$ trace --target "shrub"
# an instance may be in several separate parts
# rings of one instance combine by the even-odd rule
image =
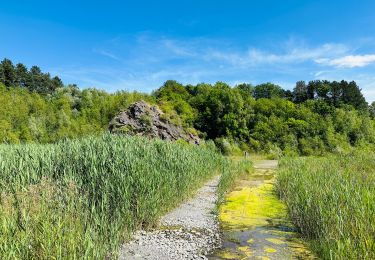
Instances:
[[[215,142],[216,145],[223,155],[242,155],[242,152],[238,145],[233,141],[229,140],[225,138],[217,138],[216,137]]]

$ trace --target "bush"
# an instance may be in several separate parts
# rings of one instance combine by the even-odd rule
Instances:
[[[218,148],[223,155],[242,155],[242,151],[236,143],[225,138],[216,138],[215,141],[215,143]]]

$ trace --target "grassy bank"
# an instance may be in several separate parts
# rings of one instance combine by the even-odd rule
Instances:
[[[0,145],[0,259],[102,259],[110,253],[116,253],[119,244],[136,228],[153,226],[158,218],[167,211],[189,196],[206,180],[219,173],[230,176],[232,170],[228,161],[215,151],[214,147],[207,145],[197,146],[153,140],[106,135],[102,137],[60,142],[52,145]]]
[[[225,193],[233,188],[236,182],[241,179],[246,177],[253,172],[253,163],[250,159],[239,156],[233,156],[229,157],[227,163],[228,167],[224,167],[221,176],[220,181],[218,187],[218,205],[220,205],[224,200]]]
[[[325,158],[308,158],[284,159],[280,162],[281,167],[277,181],[277,188],[281,197],[286,203],[293,221],[305,237],[311,241],[312,248],[324,259],[375,259],[375,183],[375,153],[357,152],[349,155],[332,155]]]

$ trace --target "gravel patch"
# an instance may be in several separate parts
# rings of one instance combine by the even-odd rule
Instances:
[[[197,192],[194,198],[187,201],[160,219],[160,229],[151,231],[138,231],[133,235],[133,240],[121,247],[120,256],[120,260],[131,259],[188,259],[207,259],[205,255],[207,255],[215,249],[221,246],[221,239],[219,226],[217,217],[213,212],[217,198],[216,191],[220,176],[216,176],[215,178],[208,182],[201,188]]]

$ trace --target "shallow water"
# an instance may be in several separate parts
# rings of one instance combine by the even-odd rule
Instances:
[[[315,259],[303,243],[288,217],[286,207],[277,197],[274,193],[274,179],[275,169],[278,164],[273,161],[262,161],[255,164],[255,173],[246,180],[241,181],[234,190],[227,195],[225,203],[220,206],[219,217],[224,239],[222,248],[214,252],[208,259],[311,259]]]

